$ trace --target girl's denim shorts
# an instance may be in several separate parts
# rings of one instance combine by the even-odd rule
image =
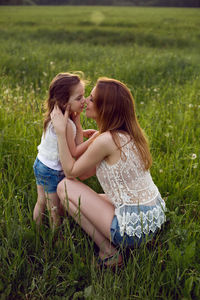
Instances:
[[[65,172],[52,169],[43,164],[37,157],[36,159],[33,166],[35,176],[37,185],[41,185],[45,187],[44,188],[45,192],[50,193],[56,193],[58,183],[65,177],[64,173]]]

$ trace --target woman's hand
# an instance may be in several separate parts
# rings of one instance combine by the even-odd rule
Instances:
[[[53,123],[54,128],[57,135],[61,134],[65,134],[65,130],[66,128],[69,115],[69,107],[66,108],[65,113],[64,115],[57,105],[55,105],[53,110],[50,115],[52,123]]]
[[[83,130],[83,135],[85,138],[89,138],[95,134],[96,133],[98,133],[98,131],[94,129],[85,129],[87,130]]]

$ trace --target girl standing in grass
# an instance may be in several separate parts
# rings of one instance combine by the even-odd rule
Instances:
[[[36,179],[38,196],[37,199],[33,214],[33,218],[39,226],[42,220],[46,205],[49,209],[53,226],[56,226],[60,224],[60,218],[59,214],[60,206],[59,199],[56,191],[58,183],[64,178],[64,174],[59,156],[57,137],[51,119],[50,114],[56,104],[64,115],[67,105],[70,105],[69,117],[63,129],[65,133],[65,138],[71,154],[75,158],[79,157],[87,148],[90,140],[83,142],[83,136],[88,137],[94,133],[94,130],[87,130],[83,131],[80,122],[80,114],[84,107],[85,100],[84,95],[84,83],[77,74],[59,73],[52,81],[49,88],[49,95],[46,104],[46,112],[44,120],[44,129],[40,145],[38,147],[38,154],[33,166]],[[66,132],[66,124],[68,129]]]
[[[152,239],[158,229],[165,221],[165,203],[152,179],[149,171],[151,164],[151,157],[147,141],[139,124],[136,117],[133,98],[128,88],[119,81],[107,78],[100,78],[86,101],[87,106],[86,111],[86,116],[96,120],[99,128],[99,134],[79,159],[75,161],[71,155],[69,146],[66,141],[64,128],[68,122],[68,111],[63,115],[60,109],[56,106],[51,114],[51,118],[57,134],[60,157],[65,175],[72,177],[82,177],[88,170],[96,170],[96,174],[105,194],[98,194],[89,187],[79,181],[65,178],[59,183],[57,191],[62,203],[68,212],[90,236],[99,247],[99,263],[105,266],[118,266],[122,264],[122,255],[118,252],[116,247],[135,247]]]

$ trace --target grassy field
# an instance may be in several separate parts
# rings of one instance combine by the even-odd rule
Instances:
[[[0,7],[0,151],[0,299],[140,299],[150,300],[161,299],[200,299],[200,174],[199,170],[200,102],[200,9],[195,9],[114,7]],[[151,170],[153,178],[166,202],[168,208],[167,221],[154,244],[126,252],[126,267],[115,272],[108,270],[99,270],[95,265],[94,244],[71,219],[65,218],[62,229],[65,239],[56,239],[49,227],[47,218],[39,234],[32,220],[32,214],[36,198],[36,189],[32,167],[36,155],[42,132],[42,124],[43,102],[46,97],[49,83],[58,72],[82,70],[89,81],[86,91],[87,96],[99,75],[113,77],[126,83],[133,93],[136,103],[137,114],[141,124],[149,138],[154,162]],[[97,191],[102,191],[95,177],[86,182]],[[82,115],[82,121],[85,128],[97,126]]]

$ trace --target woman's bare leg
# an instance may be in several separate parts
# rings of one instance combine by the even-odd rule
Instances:
[[[67,210],[69,214],[82,228],[94,241],[96,243],[100,250],[100,255],[103,259],[104,256],[104,258],[113,254],[116,252],[115,248],[107,238],[105,238],[105,236],[95,228],[93,224],[81,213],[78,207],[76,207],[69,199],[67,206]]]
[[[114,206],[110,202],[106,200],[100,195],[99,195],[86,185],[76,180],[70,180],[65,178],[59,183],[57,191],[59,197],[61,201],[69,213],[91,237],[100,249],[100,255],[103,256],[107,255],[108,256],[116,252],[115,247],[111,244],[110,239],[110,228],[111,224],[114,214]],[[79,213],[76,212],[79,210]]]

